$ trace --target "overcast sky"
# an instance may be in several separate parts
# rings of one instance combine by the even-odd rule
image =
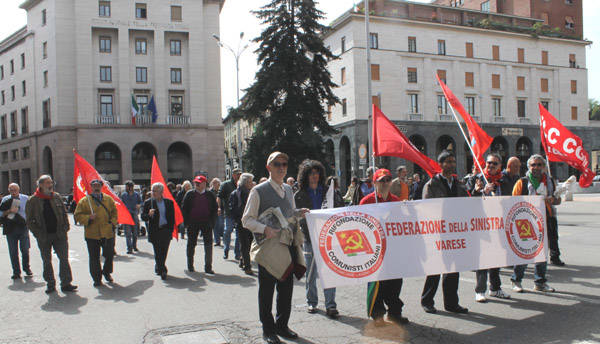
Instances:
[[[249,12],[268,2],[267,0],[226,0],[220,16],[221,30],[221,39],[235,49],[239,41],[239,32],[244,31],[244,44],[259,35],[261,28],[257,19]],[[584,37],[596,43],[586,48],[589,86],[588,93],[590,98],[600,99],[600,65],[595,65],[593,61],[600,61],[600,21],[593,17],[600,12],[600,0],[583,0],[584,26]],[[236,90],[235,61],[232,54],[223,48],[221,55],[222,110],[225,115],[227,106],[236,106]],[[18,6],[24,0],[0,0],[0,39],[3,39],[26,24],[26,14]],[[240,88],[244,89],[250,85],[258,68],[256,62],[256,58],[253,52],[257,46],[251,45],[242,55],[240,59]],[[325,12],[327,17],[324,22],[329,23],[350,8],[358,0],[321,0],[317,7]],[[429,2],[429,0],[412,0],[420,2]]]

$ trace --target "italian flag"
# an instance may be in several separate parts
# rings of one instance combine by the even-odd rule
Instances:
[[[136,115],[137,115],[139,111],[139,107],[135,99],[134,95],[132,95],[131,98],[131,112],[132,116],[131,120],[133,125],[137,124],[136,123]]]

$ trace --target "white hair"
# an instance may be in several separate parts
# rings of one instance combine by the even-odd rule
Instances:
[[[37,182],[36,182],[38,187],[44,182],[47,180],[52,180],[52,177],[46,173],[38,178]]]
[[[192,188],[192,185],[190,181],[189,180],[185,180],[182,184],[182,187],[185,189],[187,189],[187,187]]]
[[[151,185],[151,189],[152,191],[155,187],[157,188],[161,191],[165,190],[164,189],[164,187],[162,183],[158,182],[155,183]]]
[[[538,154],[533,154],[527,161],[527,166],[529,166],[536,160],[540,160],[543,162],[544,166],[546,165],[546,161],[542,155]]]
[[[245,185],[248,181],[252,181],[254,177],[254,175],[250,173],[242,173],[239,180],[238,185]]]

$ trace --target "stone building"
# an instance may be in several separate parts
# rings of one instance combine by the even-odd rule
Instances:
[[[9,182],[19,182],[27,194],[35,189],[34,181],[41,173],[49,173],[55,178],[58,192],[68,192],[72,185],[74,148],[95,167],[109,182],[117,184],[129,179],[141,184],[149,184],[152,157],[155,153],[166,179],[177,181],[191,178],[195,172],[203,171],[212,176],[223,176],[223,155],[213,153],[223,151],[223,127],[220,114],[220,53],[212,38],[212,34],[219,34],[219,16],[224,0],[180,0],[168,2],[160,0],[121,1],[95,0],[27,0],[19,6],[27,12],[27,25],[0,43],[0,112],[1,124],[0,157],[0,187],[5,191]],[[132,98],[140,110],[134,125],[132,119]],[[148,105],[153,98],[157,117],[153,120]]]

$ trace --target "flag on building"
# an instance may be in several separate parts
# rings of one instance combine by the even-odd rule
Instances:
[[[135,99],[135,97],[132,93],[131,100],[132,104],[131,105],[131,112],[132,116],[131,118],[131,122],[134,126],[136,123],[136,117],[139,111],[139,107]]]
[[[172,234],[173,238],[178,239],[178,226],[183,222],[183,218],[182,213],[177,203],[174,199],[170,191],[165,182],[155,156],[153,158],[151,173],[151,185],[157,182],[163,184],[163,198],[171,200],[174,204],[175,222],[174,229]]]
[[[373,126],[372,130],[373,152],[374,156],[393,156],[405,159],[413,162],[418,165],[426,171],[430,177],[441,172],[442,170],[439,164],[422,153],[410,141],[381,111],[376,105],[373,105]]]
[[[152,123],[156,123],[158,115],[157,114],[157,110],[156,105],[154,100],[154,96],[152,96],[148,105],[147,104],[147,109],[152,115]]]
[[[559,162],[565,162],[582,173],[579,180],[580,187],[587,188],[592,184],[595,173],[588,167],[589,163],[589,154],[583,147],[582,140],[565,127],[539,103],[540,117],[540,129],[541,141],[545,151],[548,161]]]
[[[99,179],[103,181],[102,192],[110,196],[115,202],[118,213],[118,223],[121,224],[136,225],[129,211],[121,200],[107,183],[93,167],[74,150],[73,149],[74,157],[74,172],[76,173],[74,176],[73,194],[75,202],[79,202],[80,199],[87,194],[86,190],[91,190],[90,183],[92,180]],[[79,192],[75,192],[76,188]]]

